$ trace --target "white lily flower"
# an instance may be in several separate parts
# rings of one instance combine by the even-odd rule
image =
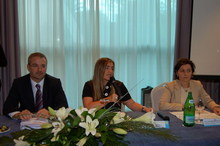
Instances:
[[[52,129],[52,133],[54,133],[55,138],[60,130],[61,131],[64,127],[65,126],[63,122],[61,121],[59,122],[53,122],[52,124],[54,128]]]
[[[71,108],[64,109],[66,108],[65,107],[61,107],[63,108],[59,108],[56,112],[56,115],[57,117],[62,119],[63,120],[66,118],[71,110]]]
[[[75,109],[76,114],[81,118],[81,121],[84,121],[84,117],[81,115],[84,111],[88,111],[88,109],[83,107],[78,108],[80,109]]]
[[[85,137],[81,139],[76,145],[81,146],[83,146],[86,142],[88,138],[89,137]]]
[[[110,123],[113,124],[117,124],[123,122],[125,119],[126,113],[122,112],[117,112],[117,114],[115,115]]]
[[[80,126],[86,129],[86,133],[87,137],[90,133],[93,135],[97,134],[96,133],[96,127],[98,126],[99,122],[97,119],[93,120],[92,120],[90,116],[87,116],[86,118],[86,122],[80,122],[79,125]]]
[[[19,140],[15,139],[14,138],[15,146],[30,146],[30,144],[28,142],[24,141],[23,142],[24,136],[22,136],[17,139]]]
[[[126,119],[124,119],[126,114],[123,112],[117,112],[117,113],[113,118],[111,122],[111,124],[117,124],[122,122]]]
[[[147,123],[152,124],[155,126],[155,124],[154,120],[156,116],[155,115],[153,112],[149,112],[147,113],[146,113],[143,115],[135,119],[132,119],[132,121],[138,121]]]
[[[96,111],[99,109],[95,108],[93,108],[89,110],[88,113],[92,115],[94,118]]]

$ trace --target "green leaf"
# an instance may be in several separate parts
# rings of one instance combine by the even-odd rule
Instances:
[[[97,128],[98,132],[106,132],[108,129],[109,128],[105,125],[101,125]]]
[[[50,115],[55,116],[56,115],[56,111],[52,108],[51,108],[49,105],[48,110],[50,114]]]
[[[114,128],[116,127],[126,129],[126,130],[140,133],[147,135],[160,137],[165,139],[173,141],[177,141],[178,137],[175,136],[171,134],[169,130],[162,128],[155,128],[154,125],[145,123],[144,122],[130,121],[126,121],[118,124],[113,125],[112,124],[110,128]]]
[[[74,118],[74,121],[72,123],[73,128],[74,127],[78,126],[81,121],[80,117],[78,117]]]
[[[7,136],[3,136],[1,137],[0,138],[0,145],[4,146],[5,145],[14,145],[14,143],[13,138]]]
[[[65,126],[73,128],[75,125],[74,126],[74,121],[73,117],[69,116],[64,120]],[[77,122],[76,125],[78,124]]]
[[[32,130],[26,129],[23,130],[14,132],[11,133],[11,134],[14,139],[17,139],[23,135],[27,135],[32,132],[30,131]]]
[[[110,122],[116,114],[117,113],[109,112],[107,113],[100,118],[99,121],[100,125],[105,125],[106,126],[110,124]]]
[[[116,134],[112,131],[111,130],[105,133],[105,137],[104,141],[102,141],[104,145],[109,146],[117,145],[124,146],[128,144],[129,142],[124,140],[125,135],[122,135]]]
[[[90,135],[90,137],[89,135],[86,143],[85,146],[98,146],[99,144],[99,139],[95,138],[95,137]]]
[[[95,114],[95,118],[99,119],[100,116],[105,112],[106,112],[107,109],[102,109],[98,110]]]
[[[38,143],[42,143],[41,142],[49,137],[52,138],[53,136],[52,132],[51,134],[52,129],[36,129],[32,131],[26,135],[25,136],[24,140],[27,141],[31,143],[36,143],[34,142]]]
[[[89,115],[88,111],[83,111],[81,115],[84,117],[87,117],[85,116]]]
[[[115,110],[110,108],[108,109],[101,109],[96,112],[95,116],[97,119],[101,119],[101,118],[109,113],[115,113],[115,114],[117,113],[113,112]]]
[[[71,110],[70,113],[71,114],[76,117],[78,116],[76,112],[74,111],[76,110]]]
[[[107,139],[107,132],[105,133],[101,133],[101,140],[103,144],[105,144]]]
[[[75,140],[79,140],[84,137],[85,137],[85,129],[80,127],[76,128],[70,130],[72,131],[70,131],[68,136],[71,137],[71,138],[74,142]]]

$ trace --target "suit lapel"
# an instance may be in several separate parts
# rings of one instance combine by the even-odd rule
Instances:
[[[194,84],[196,83],[192,81],[194,80],[190,80],[190,90],[192,93],[192,97],[193,95],[194,100],[199,98],[195,98],[198,97],[198,93],[200,93],[196,91],[196,87],[198,87],[198,85]]]
[[[181,87],[179,81],[180,80],[175,80],[174,85],[174,97],[178,98],[174,100],[176,101],[174,102],[180,102],[180,99],[182,99],[178,97],[181,97],[181,88],[180,90]]]
[[[47,91],[48,85],[48,78],[46,74],[45,76],[43,88],[43,105],[46,105],[48,96],[48,89]]]
[[[31,83],[29,75],[25,82],[25,85],[24,85],[27,96],[28,103],[30,103],[30,107],[33,107],[34,110],[34,104],[35,106],[34,101],[34,97]]]

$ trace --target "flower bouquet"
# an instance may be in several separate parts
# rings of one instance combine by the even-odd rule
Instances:
[[[122,112],[113,112],[109,109],[102,109],[98,110],[95,108],[89,110],[86,108],[80,107],[79,109],[61,108],[58,110],[54,110],[49,107],[48,109],[51,115],[49,123],[42,124],[40,129],[34,129],[30,127],[26,129],[17,132],[11,133],[12,136],[11,141],[15,143],[17,146],[22,145],[22,146],[35,145],[62,145],[69,146],[78,145],[80,146],[85,145],[89,145],[93,146],[102,144],[103,145],[127,145],[130,143],[124,139],[126,134],[131,131],[141,133],[147,135],[151,135],[161,137],[170,140],[176,140],[176,137],[170,134],[168,130],[155,128],[154,117],[155,119],[155,114],[151,112],[145,114],[137,118],[133,118],[129,117],[126,113]]]

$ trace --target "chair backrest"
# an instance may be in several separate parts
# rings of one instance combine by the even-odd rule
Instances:
[[[164,91],[165,86],[167,82],[165,82],[161,84],[154,88],[153,89],[151,92],[151,98],[152,108],[155,110],[153,111],[158,111],[159,109],[159,105],[160,99]]]

